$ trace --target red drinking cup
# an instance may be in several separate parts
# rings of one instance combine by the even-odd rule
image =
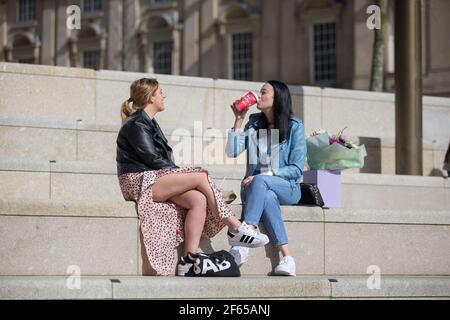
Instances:
[[[258,98],[256,94],[253,92],[249,92],[244,96],[240,98],[240,99],[235,102],[235,106],[238,110],[243,111],[254,105],[258,102]]]

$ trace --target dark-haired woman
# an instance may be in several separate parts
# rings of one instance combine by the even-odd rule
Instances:
[[[246,224],[257,228],[258,223],[262,220],[272,240],[278,247],[282,257],[272,274],[294,276],[296,275],[295,262],[289,250],[288,239],[279,204],[288,205],[297,204],[301,198],[300,181],[303,171],[306,149],[304,134],[304,127],[300,119],[293,116],[291,95],[287,86],[280,81],[272,80],[267,82],[262,86],[257,107],[261,112],[250,115],[249,120],[245,126],[244,131],[240,130],[246,111],[239,111],[231,104],[235,117],[234,127],[228,132],[226,152],[229,157],[236,157],[245,150],[247,150],[247,162],[246,173],[241,185],[241,197],[245,204],[244,217]],[[231,252],[238,257],[237,260],[245,261],[248,249],[238,246],[232,248]]]

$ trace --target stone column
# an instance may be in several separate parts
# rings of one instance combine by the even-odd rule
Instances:
[[[207,77],[217,78],[220,72],[220,68],[218,59],[217,46],[218,41],[215,30],[216,26],[215,25],[218,14],[218,0],[209,0],[207,1],[200,1],[201,5],[200,12],[201,15],[200,20],[200,76]]]
[[[72,66],[69,60],[69,51],[68,53],[69,45],[68,41],[69,39],[69,31],[66,26],[67,16],[66,10],[68,6],[67,0],[57,0],[56,19],[56,24],[55,55],[55,64],[59,66]]]
[[[172,55],[172,74],[175,75],[180,75],[181,68],[180,63],[181,50],[180,46],[181,42],[181,35],[182,29],[180,25],[175,25],[172,31],[173,46]]]
[[[137,27],[140,20],[140,9],[139,0],[124,0],[123,5],[123,36],[122,59],[122,69],[128,71],[140,71],[139,54],[139,46],[137,32]]]
[[[261,50],[261,62],[262,66],[260,75],[261,79],[268,79],[277,78],[279,75],[279,69],[280,63],[279,58],[280,50],[279,52],[280,42],[280,23],[265,23],[265,21],[279,21],[281,17],[280,10],[279,1],[273,0],[262,0],[262,10],[261,37],[264,49],[265,50]]]
[[[420,0],[398,0],[394,2],[395,8],[395,70],[396,126],[396,174],[413,175],[417,175],[421,176],[423,174],[422,161],[422,95],[421,24]]]
[[[107,68],[107,64],[108,62],[106,61],[107,51],[107,47],[108,35],[104,33],[100,36],[100,60],[99,69],[105,69]]]
[[[199,63],[199,35],[200,37],[199,28],[199,0],[185,0],[183,3],[183,22],[184,26],[183,30],[182,43],[183,58],[182,65],[182,74],[190,76],[200,76]]]
[[[107,15],[107,35],[108,33],[106,55],[107,58],[105,68],[111,70],[122,70],[122,49],[123,35],[122,24],[123,20],[122,11],[122,0],[108,0]]]
[[[72,37],[67,39],[68,64],[71,67],[79,67],[78,52],[78,40],[74,37]]]
[[[56,30],[55,22],[56,18],[55,14],[55,10],[56,0],[45,0],[43,3],[42,30],[42,48],[41,64],[48,65],[55,65],[55,28]]]
[[[42,64],[42,61],[40,59],[40,53],[42,45],[43,44],[39,41],[36,41],[35,46],[34,44],[33,52],[34,64]]]
[[[1,50],[0,55],[0,61],[8,61],[8,57],[7,36],[7,27],[6,2],[4,1],[0,1],[0,46]]]
[[[147,32],[140,32],[137,37],[138,37],[138,41],[139,59],[140,61],[139,66],[140,72],[149,72],[150,60],[150,58],[148,52],[148,36]]]

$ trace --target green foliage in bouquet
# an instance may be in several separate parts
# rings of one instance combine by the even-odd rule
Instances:
[[[345,138],[343,134],[344,127],[337,136],[330,136],[327,131],[321,130],[316,131],[306,139],[307,149],[307,162],[310,169],[315,170],[320,170],[324,169],[331,170],[342,170],[352,168],[362,168],[364,165],[364,159],[367,155],[367,153],[364,145],[359,146]]]

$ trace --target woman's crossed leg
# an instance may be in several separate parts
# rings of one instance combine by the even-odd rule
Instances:
[[[158,179],[152,187],[153,200],[159,202],[172,201],[187,209],[194,208],[194,214],[185,226],[185,239],[188,243],[189,249],[185,246],[185,250],[197,250],[205,218],[200,218],[199,212],[200,210],[200,205],[194,203],[200,201],[198,193],[201,193],[206,199],[206,203],[213,213],[219,215],[219,212],[213,190],[209,182],[207,172],[194,172],[192,173],[179,173],[166,175]],[[221,220],[228,226],[230,233],[228,235],[230,244],[257,247],[265,244],[269,241],[266,235],[260,234],[241,222],[233,215]],[[194,221],[199,221],[202,219],[201,229],[197,226],[193,227]],[[248,243],[249,238],[252,238],[253,243]],[[197,193],[187,193],[190,191],[197,191]],[[206,208],[204,208],[205,213],[206,217]],[[245,235],[251,237],[242,237]]]

